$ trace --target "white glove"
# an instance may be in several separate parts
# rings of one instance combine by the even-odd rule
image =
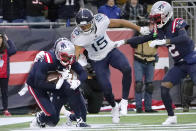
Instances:
[[[72,77],[72,73],[71,75],[70,70],[66,69],[63,69],[63,71],[59,71],[57,72],[61,73],[62,76],[64,80],[71,79]]]
[[[56,88],[57,90],[60,89],[64,81],[64,78],[62,77],[61,76],[56,84]]]
[[[69,85],[70,83],[70,88],[74,90],[77,88],[78,88],[78,86],[82,83],[78,80],[68,80]]]
[[[24,86],[19,92],[17,93],[21,96],[25,95],[28,90],[28,86],[26,82]]]
[[[146,35],[150,34],[150,30],[149,27],[145,26],[146,27],[141,27],[140,30],[140,34],[145,35]]]
[[[121,41],[116,41],[114,42],[115,46],[115,47],[119,47],[124,44],[125,44],[125,40],[119,40]]]
[[[40,52],[36,54],[36,56],[34,60],[34,62],[36,62],[40,59],[44,58],[45,54],[45,51],[40,51]]]
[[[154,40],[149,43],[149,47],[152,47],[164,45],[166,44],[166,39],[162,39],[164,40]]]

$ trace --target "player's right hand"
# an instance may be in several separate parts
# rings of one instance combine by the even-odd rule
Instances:
[[[21,96],[25,95],[28,90],[28,86],[27,83],[25,83],[23,88],[17,93]]]
[[[56,84],[56,88],[57,90],[61,88],[63,84],[64,80],[64,78],[62,77],[60,77]]]
[[[121,41],[116,41],[114,42],[115,46],[115,47],[119,47],[124,44],[126,44],[125,41],[126,40],[119,40]]]
[[[40,52],[36,54],[36,56],[34,60],[34,62],[36,62],[40,59],[44,58],[45,54],[45,51],[40,51]]]

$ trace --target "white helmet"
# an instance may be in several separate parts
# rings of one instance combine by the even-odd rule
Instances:
[[[55,54],[57,58],[63,66],[71,65],[75,60],[75,47],[73,43],[71,43],[71,41],[66,38],[59,38],[55,43],[54,48]]]
[[[157,24],[157,28],[161,28],[168,22],[171,17],[172,19],[173,13],[173,9],[171,5],[167,2],[163,1],[159,1],[157,2],[152,6],[150,14],[150,19],[152,23]]]

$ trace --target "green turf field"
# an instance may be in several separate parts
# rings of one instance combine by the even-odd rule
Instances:
[[[94,115],[88,115],[87,118],[87,123],[91,125],[91,126],[92,127],[83,129],[74,126],[68,127],[64,124],[66,120],[64,116],[61,116],[61,119],[59,123],[56,127],[49,127],[40,130],[44,131],[61,131],[84,130],[89,130],[96,131],[101,130],[106,131],[104,130],[111,131],[132,131],[139,130],[143,131],[143,130],[164,131],[171,131],[175,130],[179,131],[183,130],[184,131],[196,131],[196,110],[190,110],[190,112],[184,113],[183,114],[182,110],[175,111],[175,112],[178,118],[178,124],[176,125],[169,126],[165,127],[160,124],[167,118],[166,113],[165,111],[159,111],[159,113],[145,113],[137,114],[134,112],[129,112],[128,116],[122,116],[119,124],[112,124],[111,120],[111,116],[110,112],[104,112]],[[17,116],[19,115],[14,116],[7,118],[9,117],[0,117],[0,131],[11,131],[9,130],[18,131],[34,131],[39,130],[41,129],[35,129],[29,128],[29,124],[33,117],[32,115],[23,115]],[[14,124],[10,121],[17,122],[19,123],[15,124]],[[7,125],[6,122],[11,122]],[[4,126],[2,123],[4,123],[5,122]]]

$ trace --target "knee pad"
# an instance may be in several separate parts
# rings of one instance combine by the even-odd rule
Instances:
[[[145,91],[149,93],[150,94],[152,94],[154,89],[154,87],[152,83],[153,82],[148,82],[150,83],[146,83]]]
[[[135,91],[137,93],[142,93],[143,83],[144,82],[138,81],[136,82]]]
[[[185,79],[183,82],[182,86],[183,90],[183,95],[188,96],[192,96],[193,94],[193,88],[194,84],[192,80],[190,79]]]

